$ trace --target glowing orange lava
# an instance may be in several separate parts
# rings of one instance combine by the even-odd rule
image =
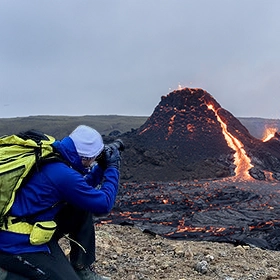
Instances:
[[[146,128],[139,133],[140,135],[144,133],[150,129],[152,127],[150,126]]]
[[[193,132],[195,128],[195,126],[191,124],[187,124],[187,130],[191,132]]]
[[[168,136],[166,137],[166,141],[167,140],[169,136],[173,133],[173,126],[176,115],[173,115],[170,119],[168,129]]]
[[[248,172],[250,168],[252,168],[251,162],[250,158],[246,155],[246,151],[244,149],[242,142],[240,141],[236,138],[227,130],[227,126],[222,120],[215,109],[212,104],[207,104],[208,108],[214,112],[217,118],[217,119],[221,125],[222,129],[225,139],[227,142],[229,147],[233,149],[235,151],[234,158],[234,163],[236,167],[235,170],[235,176],[240,178],[241,177],[245,179],[252,179]]]
[[[277,132],[277,128],[275,128],[269,127],[268,129],[267,127],[264,133],[264,137],[263,135],[262,141],[265,142],[269,141],[270,139],[274,137],[275,133]]]

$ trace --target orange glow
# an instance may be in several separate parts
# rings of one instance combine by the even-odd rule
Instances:
[[[195,126],[191,124],[187,124],[187,129],[189,132],[193,132],[195,127]]]
[[[176,116],[177,115],[173,115],[170,119],[168,129],[168,136],[170,136],[173,132],[173,128],[174,120]]]
[[[135,205],[149,202],[151,201],[148,199],[144,200],[143,198],[142,200],[134,201],[136,202],[131,202],[132,205]]]
[[[271,182],[275,181],[273,182],[277,182],[278,181],[274,178],[273,177],[273,172],[268,171],[264,170],[263,172],[264,172],[266,180]]]
[[[222,227],[206,226],[208,227],[196,227],[189,225],[185,225],[185,222],[184,217],[183,219],[179,221],[179,224],[176,231],[178,233],[190,232],[196,233],[194,232],[212,233],[217,234],[222,232],[226,230],[226,228]]]
[[[214,108],[212,104],[207,104],[208,108],[214,112],[217,118],[217,119],[221,125],[222,129],[225,139],[227,142],[229,147],[233,149],[235,151],[234,158],[234,163],[236,167],[235,170],[235,176],[238,177],[242,177],[246,179],[252,179],[248,172],[251,167],[252,167],[250,158],[246,155],[246,151],[244,149],[242,142],[240,141],[236,138],[227,130],[227,126],[222,120],[215,109]]]
[[[269,127],[268,129],[267,127],[264,133],[264,137],[263,135],[262,141],[265,142],[269,141],[270,139],[274,137],[275,133],[277,132],[277,128],[275,128]]]
[[[152,126],[148,127],[143,130],[139,133],[140,135],[146,132],[147,131],[151,128],[151,127]]]
[[[261,223],[255,226],[249,226],[249,230],[252,231],[250,230],[258,229],[262,228],[266,226],[274,226],[275,223],[279,223],[279,220],[271,220],[273,221],[269,221],[262,223]]]
[[[217,234],[222,232],[226,230],[226,228],[222,227],[216,227],[212,226],[208,227],[202,227],[184,226],[179,226],[176,232],[177,233],[181,233],[188,232],[193,233],[197,232],[210,233]],[[174,233],[169,233],[171,234],[167,234],[167,235],[171,235]]]

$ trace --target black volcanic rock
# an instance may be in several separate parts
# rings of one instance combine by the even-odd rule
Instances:
[[[143,125],[138,129],[121,136],[127,145],[127,149],[123,156],[122,179],[126,181],[145,181],[149,180],[162,181],[216,177],[225,177],[233,175],[234,166],[232,164],[234,151],[228,145],[222,132],[222,128],[215,115],[214,111],[208,108],[209,103],[216,109],[222,108],[211,95],[202,89],[186,89],[178,91],[174,91],[162,97],[160,102],[156,107],[153,113]]]
[[[161,97],[161,101],[145,124],[141,126],[138,132],[138,138],[144,143],[146,148],[172,151],[183,163],[209,158],[231,153],[232,151],[228,146],[222,132],[221,126],[216,117],[214,112],[208,109],[207,104],[213,104],[217,109],[221,106],[214,100],[210,94],[200,89],[198,90],[185,89],[178,91],[174,91],[165,97]]]
[[[267,143],[253,137],[241,122],[229,112],[221,107],[219,103],[207,92],[201,89],[194,89],[186,88],[181,90],[176,90],[161,98],[153,113],[140,128],[124,134],[120,136],[126,144],[126,150],[123,154],[122,173],[121,180],[134,182],[188,180],[207,178],[227,177],[235,174],[234,155],[235,151],[229,146],[225,138],[219,118],[227,127],[229,133],[241,142],[254,167],[250,174],[263,174],[262,170],[268,170],[275,173],[280,170],[280,143],[276,136]]]

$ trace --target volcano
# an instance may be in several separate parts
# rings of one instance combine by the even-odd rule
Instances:
[[[280,193],[280,134],[274,130],[272,135],[267,135],[263,141],[253,137],[243,125],[229,112],[221,107],[219,103],[208,93],[201,89],[194,89],[186,88],[170,92],[167,96],[163,96],[152,114],[140,128],[127,133],[121,136],[127,147],[123,154],[121,182],[121,186],[115,207],[108,217],[102,219],[102,223],[110,223],[134,225],[151,234],[158,234],[165,237],[186,240],[228,242],[240,245],[250,245],[273,250],[280,250]]]
[[[167,96],[162,96],[160,102],[155,108],[153,113],[139,129],[120,135],[127,145],[127,149],[123,156],[122,180],[126,182],[165,181],[202,179],[209,178],[222,178],[232,176],[247,177],[263,180],[270,178],[280,179],[280,142],[276,132],[275,137],[265,142],[252,136],[244,125],[228,111],[223,108],[209,93],[202,89],[186,88],[170,92]]]

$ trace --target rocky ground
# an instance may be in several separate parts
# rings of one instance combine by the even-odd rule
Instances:
[[[191,279],[244,280],[262,279],[266,280],[280,279],[280,252],[276,251],[263,250],[255,247],[243,246],[235,246],[231,244],[225,243],[182,241],[169,240],[156,235],[156,236],[144,233],[139,229],[130,226],[110,225],[105,224],[96,226],[97,245],[97,261],[95,267],[96,271],[104,275],[110,276],[112,280],[122,279],[131,280],[147,280],[167,279],[182,280]],[[68,248],[64,248],[67,253]]]

